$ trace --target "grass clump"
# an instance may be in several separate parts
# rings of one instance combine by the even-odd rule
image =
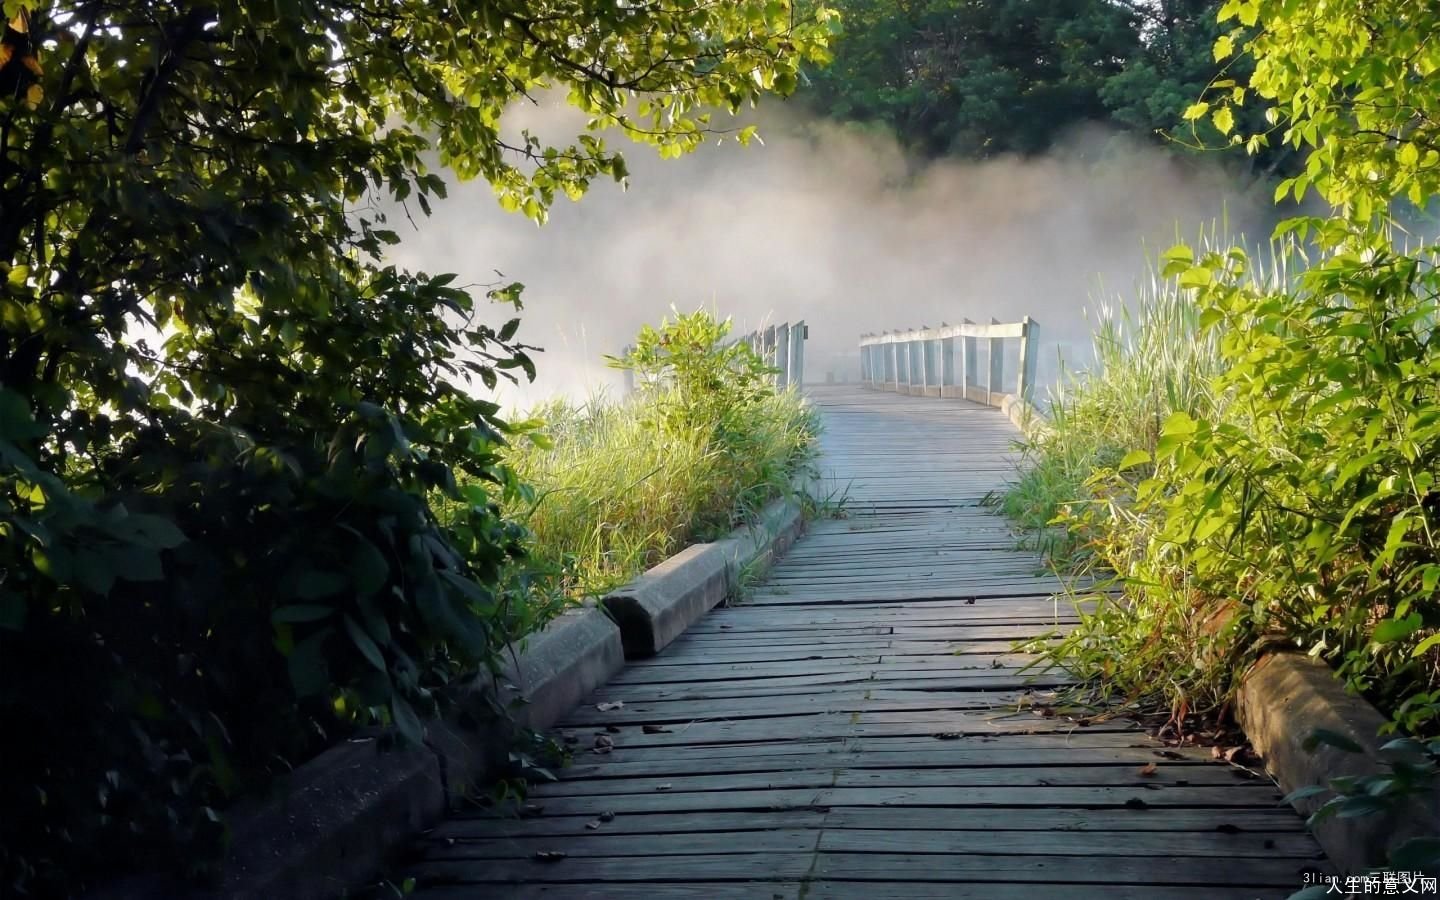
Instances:
[[[1292,278],[1287,271],[1288,250],[1259,266],[1238,246],[1175,247],[1165,254],[1163,271],[1144,286],[1137,309],[1104,319],[1096,337],[1097,367],[1055,394],[1049,426],[1036,432],[1028,448],[1034,464],[1004,501],[1005,510],[1026,525],[1059,525],[1065,536],[1053,550],[1069,567],[1098,575],[1103,589],[1083,598],[1095,604],[1076,629],[1046,651],[1050,658],[1127,700],[1167,703],[1173,716],[1224,711],[1243,673],[1264,647],[1278,641],[1330,662],[1351,688],[1373,699],[1404,732],[1432,733],[1440,722],[1440,493],[1440,357],[1435,352],[1438,286],[1433,250],[1401,255],[1378,233],[1366,254],[1325,256]]]
[[[1216,335],[1202,331],[1194,297],[1152,266],[1139,284],[1132,304],[1116,298],[1100,302],[1093,338],[1093,365],[1084,372],[1063,373],[1050,392],[1045,424],[1030,430],[1024,445],[1028,464],[999,503],[1004,513],[1027,529],[1051,536],[1046,548],[1058,559],[1087,552],[1082,534],[1052,527],[1074,502],[1094,499],[1091,482],[1097,472],[1113,470],[1131,450],[1155,451],[1165,419],[1178,410],[1198,418],[1220,415],[1222,402],[1213,390],[1211,380],[1223,368]],[[1201,235],[1202,244],[1215,242],[1214,230]]]
[[[632,353],[612,363],[635,372],[638,386],[634,395],[617,400],[598,395],[584,402],[555,401],[535,413],[545,424],[535,439],[512,446],[507,461],[526,488],[509,492],[506,509],[527,523],[533,535],[529,548],[530,564],[559,578],[564,593],[572,598],[603,594],[694,541],[713,539],[751,518],[767,502],[792,491],[791,480],[811,463],[819,423],[813,411],[796,391],[776,391],[769,368],[745,345],[725,343],[730,324],[697,311],[643,330]]]

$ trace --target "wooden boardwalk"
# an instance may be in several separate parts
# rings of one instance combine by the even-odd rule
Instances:
[[[457,816],[427,835],[414,870],[422,900],[501,897],[614,898],[1051,898],[1280,898],[1302,886],[1303,872],[1321,865],[1319,849],[1269,781],[1212,759],[1208,750],[1165,748],[1125,721],[1080,726],[1063,715],[1042,715],[1045,691],[1064,681],[1056,675],[1029,678],[1011,642],[1074,621],[1036,556],[1019,551],[1007,524],[979,505],[1013,473],[1013,428],[998,411],[962,401],[903,397],[846,385],[810,389],[826,420],[824,467],[827,485],[848,493],[848,518],[818,522],[743,604],[712,612],[655,659],[633,663],[562,723],[578,747],[573,764],[532,794],[541,814],[526,819]],[[601,734],[615,746],[603,755],[589,750]]]

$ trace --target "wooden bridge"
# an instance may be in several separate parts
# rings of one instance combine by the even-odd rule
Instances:
[[[1167,747],[1124,719],[1088,721],[1047,706],[1047,692],[1065,680],[1054,673],[1032,678],[1011,643],[1076,621],[1054,577],[981,502],[1013,474],[1015,428],[997,408],[962,399],[886,394],[852,384],[808,388],[824,419],[823,468],[826,484],[848,494],[846,518],[819,521],[744,602],[712,612],[657,657],[633,663],[561,723],[576,748],[574,764],[532,791],[533,816],[515,819],[477,813],[452,818],[423,839],[415,867],[421,900],[500,897],[615,898],[1050,898],[1279,898],[1303,886],[1304,873],[1324,864],[1317,846],[1268,780],[1214,758],[1207,748]]]

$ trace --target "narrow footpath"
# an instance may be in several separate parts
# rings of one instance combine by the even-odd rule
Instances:
[[[816,522],[764,582],[733,607],[715,610],[657,657],[629,665],[566,718],[559,728],[576,746],[574,764],[531,792],[536,815],[521,819],[466,814],[450,819],[424,838],[413,874],[420,900],[468,898],[946,898],[950,900],[1124,900],[1282,898],[1303,886],[1305,872],[1325,865],[1319,849],[1269,780],[1212,758],[1208,748],[1168,748],[1128,721],[1080,722],[1046,708],[1047,692],[1065,682],[1058,673],[1035,676],[1011,644],[1075,622],[1058,582],[982,502],[1013,474],[1015,429],[999,411],[969,402],[873,393],[853,384],[809,388],[824,417],[823,486],[846,497],[844,518]]]

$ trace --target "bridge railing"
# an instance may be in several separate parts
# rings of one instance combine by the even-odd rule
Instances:
[[[804,358],[805,342],[808,338],[808,325],[802,320],[795,323],[783,323],[756,330],[735,339],[735,343],[745,343],[771,367],[777,370],[774,377],[777,388],[782,390],[791,385],[800,386],[804,380]]]
[[[1039,325],[1027,315],[1019,322],[981,324],[963,320],[961,324],[896,332],[863,335],[860,339],[862,381],[872,388],[922,396],[962,398],[1003,408],[1007,399],[1029,401],[1033,392]],[[1011,390],[1006,390],[1004,365],[1006,340],[1019,341],[1018,365]],[[982,378],[976,373],[982,358],[979,344],[986,341],[984,356],[986,368]]]
[[[804,380],[805,342],[808,338],[808,325],[802,320],[795,323],[782,323],[753,331],[726,342],[725,347],[738,342],[747,344],[767,365],[776,370],[774,377],[776,387],[782,390],[791,385],[800,386]],[[626,394],[634,391],[634,371],[627,368],[624,372],[624,382]],[[634,349],[634,345],[628,345],[622,349],[622,357],[627,356]]]

